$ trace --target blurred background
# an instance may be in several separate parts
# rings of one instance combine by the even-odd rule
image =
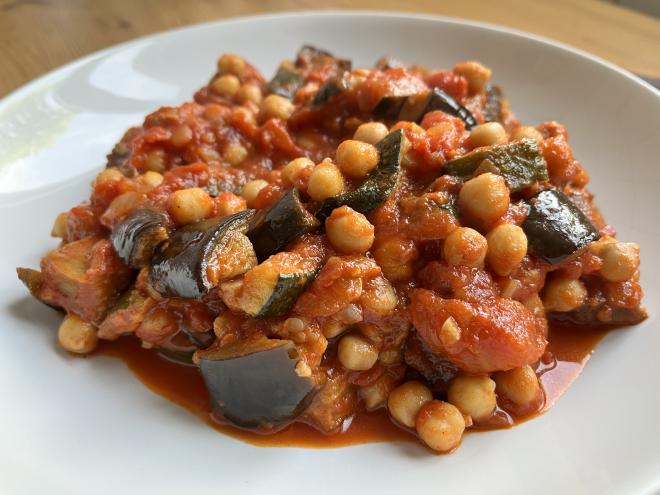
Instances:
[[[238,1],[210,0],[0,0],[0,97],[45,72],[84,55],[117,43],[166,29],[237,16],[297,10],[341,9],[362,9],[391,10],[458,17],[507,26],[545,36],[591,52],[647,78],[649,82],[660,84],[660,0],[373,0],[244,0]]]

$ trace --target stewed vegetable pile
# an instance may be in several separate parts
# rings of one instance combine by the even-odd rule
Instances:
[[[52,233],[62,244],[42,259],[40,271],[20,267],[17,273],[36,298],[67,313],[57,335],[63,348],[79,355],[93,352],[100,339],[112,340],[132,335],[168,358],[200,369],[217,419],[264,432],[274,432],[298,420],[329,434],[340,433],[347,420],[361,411],[386,407],[394,423],[415,433],[432,449],[445,453],[458,447],[465,429],[503,427],[544,407],[544,392],[537,376],[539,365],[554,359],[547,350],[548,324],[556,320],[591,326],[633,324],[646,318],[639,281],[639,246],[618,241],[593,204],[586,171],[572,154],[566,129],[555,121],[523,126],[514,118],[500,88],[491,83],[491,71],[476,61],[462,62],[449,71],[407,66],[393,59],[380,59],[374,68],[353,68],[350,61],[306,45],[292,61],[283,61],[270,82],[239,55],[222,55],[211,81],[180,107],[164,107],[146,117],[142,126],[129,129],[108,157],[107,166],[94,180],[90,199],[57,216]]]

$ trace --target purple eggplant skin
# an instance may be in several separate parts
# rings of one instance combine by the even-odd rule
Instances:
[[[212,288],[207,276],[207,265],[214,253],[214,249],[227,233],[237,231],[244,233],[254,214],[254,210],[245,210],[228,216],[212,218],[188,225],[174,232],[169,239],[161,244],[152,258],[149,276],[150,284],[163,296],[190,298],[201,298]]]
[[[311,377],[302,377],[297,374],[296,367],[300,359],[294,343],[288,340],[269,339],[261,335],[256,335],[248,339],[217,349],[208,349],[195,354],[211,400],[213,412],[220,415],[240,427],[264,430],[276,429],[295,419],[310,403],[317,390],[316,381]]]
[[[139,269],[149,263],[157,246],[168,237],[168,232],[166,227],[168,223],[167,217],[163,214],[149,209],[139,209],[130,215],[122,222],[114,228],[110,238],[114,248],[118,255],[130,268]]]
[[[409,98],[399,113],[398,120],[410,121],[419,123],[426,114],[430,112],[439,110],[443,112],[459,118],[463,120],[467,131],[479,124],[470,111],[445,92],[438,88],[433,88],[423,100]]]

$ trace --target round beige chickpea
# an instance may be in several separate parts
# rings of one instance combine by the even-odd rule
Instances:
[[[503,126],[498,122],[488,122],[483,124],[473,127],[470,132],[469,142],[472,148],[488,146],[506,143],[507,141],[507,135]]]
[[[546,311],[565,312],[571,311],[583,305],[588,297],[588,293],[584,284],[578,279],[570,279],[562,277],[553,277],[544,287],[542,295],[543,304]]]
[[[623,282],[628,280],[633,277],[639,266],[639,245],[632,243],[626,243],[615,242],[604,245],[599,254],[603,262],[599,272],[606,280],[614,282]]]
[[[317,201],[321,201],[339,194],[344,191],[344,179],[338,167],[329,160],[325,160],[316,166],[312,171],[310,175],[307,187],[307,192],[311,198]]]
[[[272,118],[285,120],[289,118],[293,112],[295,106],[289,100],[281,96],[272,94],[263,99],[261,103],[261,110],[260,114],[262,119],[266,120]]]
[[[487,242],[485,237],[475,230],[467,227],[459,227],[452,231],[445,240],[443,247],[443,252],[445,259],[449,265],[460,265],[472,267],[479,267],[483,266],[484,261],[487,249]]]
[[[174,128],[171,136],[170,141],[174,147],[182,147],[186,145],[192,141],[194,135],[192,129],[188,125],[182,124]]]
[[[459,193],[459,206],[471,217],[482,224],[486,225],[490,224],[500,218],[507,211],[510,201],[508,188],[503,177],[490,173],[485,173],[466,181]]]
[[[372,250],[374,258],[383,271],[383,273],[391,282],[395,282],[411,278],[414,272],[414,263],[419,257],[419,251],[413,241],[400,236],[394,236],[385,239],[377,244]]]
[[[331,243],[339,252],[347,254],[360,254],[369,250],[373,244],[375,232],[375,228],[363,214],[356,211],[345,205],[333,210],[331,214],[326,221],[326,233]]]
[[[433,400],[422,406],[417,415],[415,422],[416,430],[421,440],[432,449],[439,452],[448,452],[459,446],[465,429],[465,420],[461,412],[453,405],[443,401]]]
[[[223,54],[219,59],[217,64],[219,72],[226,74],[232,74],[238,77],[242,77],[244,73],[246,65],[245,61],[239,56],[234,54]]]
[[[379,154],[376,148],[371,144],[356,140],[345,140],[337,147],[336,158],[337,164],[344,175],[350,178],[363,178],[377,166],[379,159]]]
[[[213,201],[207,192],[200,188],[190,188],[175,191],[170,197],[168,204],[168,211],[177,225],[186,225],[206,218],[211,214],[213,206]]]
[[[432,392],[427,386],[417,381],[409,381],[394,389],[389,395],[387,404],[390,415],[398,422],[403,425],[411,428],[415,427],[415,419],[421,407],[425,404],[433,400]]]
[[[370,122],[359,125],[354,134],[353,139],[374,145],[383,139],[389,132],[388,128],[383,123],[377,122]]]
[[[262,189],[270,184],[266,181],[261,179],[257,179],[248,182],[244,185],[241,192],[241,196],[245,199],[248,207],[253,207],[257,197]]]
[[[234,96],[239,90],[241,86],[240,80],[235,75],[229,74],[225,74],[227,75],[222,75],[215,79],[211,84],[211,90],[216,94],[223,97],[230,98]]]
[[[378,350],[372,343],[362,336],[358,334],[349,334],[340,339],[337,349],[337,354],[339,361],[344,368],[353,371],[363,371],[371,369],[377,361],[379,355]]]
[[[497,394],[510,402],[519,414],[531,413],[540,407],[543,399],[543,395],[539,381],[533,369],[528,365],[497,373],[494,376]]]
[[[512,131],[511,136],[511,141],[517,141],[525,139],[533,139],[539,144],[543,141],[543,137],[541,133],[535,128],[531,126],[520,126]]]
[[[91,324],[74,315],[66,315],[58,330],[58,342],[67,351],[78,354],[86,354],[91,352],[96,348],[98,341],[97,332],[97,328]]]
[[[451,381],[448,389],[447,396],[449,402],[454,405],[462,412],[468,415],[475,421],[481,421],[491,416],[496,407],[497,403],[495,392],[496,385],[494,381],[487,376],[458,376]]]
[[[303,157],[297,158],[289,162],[281,171],[283,181],[287,185],[294,185],[298,183],[301,176],[306,172],[311,173],[315,166],[314,162],[308,158]]]
[[[261,90],[258,85],[252,83],[248,83],[241,86],[236,95],[237,100],[241,103],[251,102],[257,105],[259,105],[263,99],[263,95]]]
[[[486,237],[487,241],[487,253],[486,258],[491,268],[500,276],[507,276],[516,268],[523,259],[527,253],[528,243],[527,238],[522,228],[516,225],[506,223],[499,225],[489,232]]]

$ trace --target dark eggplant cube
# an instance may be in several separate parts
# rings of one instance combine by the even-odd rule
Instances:
[[[531,252],[552,264],[558,263],[584,248],[590,243],[599,239],[600,235],[598,231],[580,209],[576,207],[567,196],[560,191],[555,189],[541,191],[529,201],[529,210],[528,215],[522,226],[528,239],[529,247]]]
[[[427,113],[438,110],[456,117],[460,118],[465,124],[466,129],[470,129],[478,124],[476,120],[469,110],[460,104],[453,98],[439,88],[434,88],[423,98],[415,97],[417,98],[410,97],[403,107],[399,116],[399,120],[404,120],[414,122],[420,122]]]
[[[280,67],[275,75],[267,85],[269,92],[286,98],[291,99],[304,82],[304,78],[296,71],[284,67]]]
[[[225,418],[241,427],[270,429],[294,419],[306,408],[316,392],[316,385],[312,377],[301,377],[296,372],[296,366],[300,360],[293,342],[286,340],[273,340],[259,335],[250,339],[215,350],[202,351],[198,353],[200,370],[208,390],[214,412],[221,414]]]
[[[125,220],[115,227],[111,235],[111,241],[115,250],[120,258],[131,268],[138,269],[148,264],[157,246],[169,236],[166,227],[168,222],[166,217],[161,213],[148,209],[140,209],[130,215]]]

